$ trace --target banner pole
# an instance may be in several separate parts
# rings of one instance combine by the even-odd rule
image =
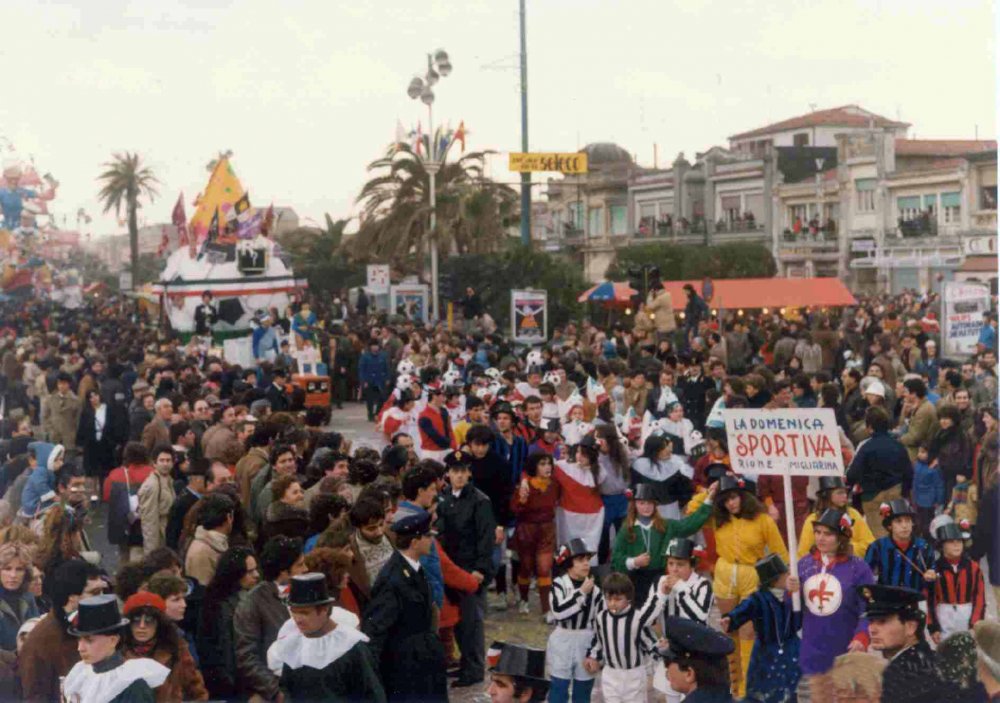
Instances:
[[[792,490],[792,477],[786,473],[782,478],[785,504],[786,535],[789,552],[789,571],[792,576],[798,577],[797,556],[798,547],[794,516]],[[801,611],[801,588],[792,593],[793,609],[796,613]]]

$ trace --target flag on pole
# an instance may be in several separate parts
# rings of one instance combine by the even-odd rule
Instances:
[[[157,251],[157,256],[162,257],[165,255],[170,246],[169,231],[167,225],[161,225],[161,241]]]
[[[272,203],[266,212],[261,227],[261,231],[264,236],[269,236],[274,224],[274,208]]]
[[[467,133],[464,124],[464,119],[459,125],[453,136],[452,141],[461,143],[462,153],[464,153],[466,146],[466,135]]]
[[[189,242],[187,227],[187,220],[184,206],[183,193],[180,193],[177,201],[173,209],[171,217],[172,224],[177,228],[179,237],[179,246],[187,246]]]
[[[416,147],[415,151],[418,156],[422,156],[423,140],[422,129],[421,124],[418,120],[416,135]]]

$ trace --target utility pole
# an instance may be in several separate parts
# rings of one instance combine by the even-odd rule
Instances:
[[[527,79],[526,23],[525,0],[519,0],[520,16],[520,81],[521,103],[521,147],[523,152],[528,152],[528,112]],[[521,240],[523,245],[530,246],[531,242],[531,188],[530,173],[521,172]]]

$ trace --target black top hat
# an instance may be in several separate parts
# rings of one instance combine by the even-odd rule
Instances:
[[[586,556],[591,557],[596,554],[596,550],[590,548],[584,540],[580,538],[573,538],[565,544],[561,546],[557,555],[557,562],[563,563],[578,556]]]
[[[79,603],[77,612],[70,622],[68,633],[73,636],[78,637],[100,634],[113,634],[129,624],[129,620],[123,617],[119,608],[119,603],[116,595],[104,594],[82,599]]]
[[[685,455],[685,450],[684,442],[683,438],[668,432],[664,432],[663,435],[668,441],[674,454]]]
[[[518,418],[511,404],[507,402],[499,402],[491,409],[491,416],[495,417],[500,414],[508,414],[514,421]]]
[[[746,482],[742,476],[728,474],[719,478],[718,494],[720,498],[725,492],[740,490],[748,490]]]
[[[473,458],[473,456],[469,453],[461,450],[457,450],[446,455],[444,463],[448,469],[459,468],[464,468],[468,469]]]
[[[961,525],[954,523],[948,523],[938,527],[934,533],[935,540],[939,543],[946,541],[956,540],[963,541],[970,538],[970,533],[964,530]]]
[[[788,572],[788,567],[778,554],[772,553],[755,563],[755,568],[761,585],[764,586],[771,583],[781,575]]]
[[[545,673],[545,650],[530,648],[519,644],[503,643],[494,643],[493,647],[498,647],[502,650],[495,666],[490,669],[491,673],[510,676],[528,683],[548,683]]]
[[[424,510],[407,513],[392,523],[392,531],[398,536],[422,536],[434,533],[431,527],[431,514]]]
[[[730,471],[730,467],[723,463],[716,462],[708,465],[705,470],[706,479],[709,484],[713,482],[718,481]]]
[[[402,390],[399,395],[396,402],[397,407],[403,407],[406,403],[416,400],[411,392],[407,390]]]
[[[587,434],[581,438],[577,446],[579,447],[596,450],[598,449],[597,441],[595,437],[591,434]]]
[[[666,662],[681,662],[692,659],[715,660],[727,656],[734,651],[734,643],[729,637],[719,632],[697,622],[677,617],[667,617],[664,622],[664,634],[670,645],[658,651]]]
[[[637,500],[652,501],[657,503],[661,502],[656,486],[650,483],[639,483],[632,492],[632,499]]]
[[[819,483],[818,492],[820,493],[837,489],[846,488],[846,485],[842,477],[838,476],[821,476],[819,479]]]
[[[901,498],[891,500],[887,503],[880,504],[880,513],[882,516],[883,527],[887,528],[895,518],[904,516],[915,517],[915,512],[907,500]]]
[[[665,551],[665,556],[671,558],[696,560],[697,556],[695,553],[696,545],[693,541],[687,538],[674,538],[668,544]]]
[[[827,509],[814,521],[813,525],[822,525],[838,533],[850,536],[853,525],[850,517],[845,512],[835,509]]]
[[[312,572],[292,577],[287,601],[288,607],[304,607],[325,605],[335,602],[335,598],[331,597],[328,592],[325,576],[320,573]]]
[[[864,617],[882,617],[897,614],[904,620],[921,620],[925,617],[920,609],[919,604],[923,597],[920,592],[907,588],[887,586],[876,584],[869,584],[855,587],[864,604]]]
[[[558,418],[551,418],[546,421],[544,428],[544,431],[548,432],[552,432],[561,435],[561,424]]]

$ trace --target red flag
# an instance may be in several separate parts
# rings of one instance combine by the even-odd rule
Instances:
[[[172,224],[177,228],[179,236],[179,245],[182,246],[188,245],[188,236],[186,215],[184,206],[183,193],[181,193],[178,198],[172,213]]]
[[[166,225],[161,225],[161,241],[157,252],[157,256],[160,257],[164,256],[170,245],[168,229]]]
[[[272,203],[266,212],[261,228],[261,233],[265,236],[270,236],[271,230],[274,223],[274,208]]]
[[[464,153],[466,146],[466,131],[463,119],[455,132],[453,136],[453,141],[457,141],[461,143],[462,153]]]

